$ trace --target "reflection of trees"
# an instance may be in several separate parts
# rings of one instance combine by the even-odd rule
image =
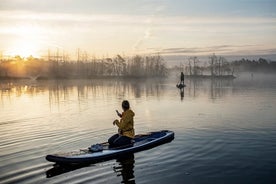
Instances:
[[[114,97],[124,98],[127,96],[133,96],[136,98],[140,98],[143,96],[153,96],[158,97],[162,94],[163,90],[163,86],[158,82],[154,80],[149,80],[145,81],[139,80],[103,80],[97,79],[99,80],[88,81],[90,80],[82,80],[70,81],[56,82],[56,84],[49,87],[49,97],[50,103],[54,103],[59,102],[62,100],[66,101],[71,96],[77,95],[78,101],[85,101],[89,98],[96,98],[100,96],[102,98],[107,98]]]
[[[122,182],[120,183],[124,183],[135,184],[134,167],[135,160],[134,159],[134,154],[130,154],[128,155],[124,155],[126,156],[117,159],[117,161],[118,165],[113,168],[115,172],[116,172],[118,177],[122,176]]]
[[[11,81],[0,82],[0,94],[2,97],[6,96],[11,97],[13,95],[18,97],[22,95],[22,94],[26,94],[33,95],[37,93],[40,93],[42,89],[38,86],[35,86],[31,83],[26,83],[24,82],[19,84],[15,82],[15,83]]]
[[[188,96],[197,97],[201,94],[206,94],[212,99],[216,99],[224,97],[226,95],[232,91],[233,85],[233,80],[227,79],[188,79],[186,82],[187,86],[186,88],[188,95]]]
[[[229,91],[229,87],[232,87],[233,85],[233,80],[227,80],[217,79],[213,79],[212,81],[211,79],[210,95],[211,99],[221,98],[226,95]]]
[[[187,81],[186,79],[187,86],[188,96],[198,97],[196,96],[198,96],[200,91],[198,90],[202,84],[203,80],[199,79],[188,79]]]
[[[95,98],[99,97],[104,98],[111,98],[115,96],[117,98],[124,98],[127,96],[133,96],[136,98],[146,97],[149,96],[159,97],[162,95],[164,86],[162,85],[162,81],[155,79],[142,80],[142,79],[131,80],[125,79],[97,79],[93,80],[59,80],[37,81],[29,82],[31,81],[22,81],[1,83],[0,90],[0,94],[2,99],[7,97],[16,95],[17,96],[25,95],[25,94],[33,96],[38,95],[42,93],[49,93],[49,104],[58,104],[63,101],[67,101],[73,98],[76,98],[80,101],[87,101],[88,98]]]

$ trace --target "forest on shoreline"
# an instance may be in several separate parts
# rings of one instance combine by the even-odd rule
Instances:
[[[263,72],[267,73],[267,72],[271,73],[276,72],[276,61],[272,61],[264,59],[265,58],[260,58],[257,60],[251,60],[243,58],[239,60],[229,61],[223,57],[214,55],[210,56],[208,61],[203,63],[196,57],[189,57],[185,65],[183,64],[178,65],[180,66],[173,66],[172,70],[185,72],[184,73],[185,75],[189,77],[222,77],[235,78],[235,74],[236,75],[241,72],[249,72],[253,73],[258,72]]]
[[[7,60],[1,60],[0,67],[0,79],[14,79],[18,78],[43,79],[82,79],[99,78],[122,77],[131,77],[135,78],[150,77],[164,77],[168,75],[168,70],[165,64],[164,60],[160,55],[150,56],[141,56],[137,55],[133,57],[122,57],[121,55],[117,55],[113,58],[109,58],[97,59],[93,58],[89,60],[87,59],[83,59],[75,61],[70,61],[65,58],[55,57],[51,57],[47,60],[31,57],[25,59],[18,56]]]
[[[65,57],[55,56],[49,57],[46,59],[35,58],[31,56],[27,58],[22,58],[19,56],[12,57],[8,59],[0,59],[0,79],[50,79],[81,79],[104,78],[149,78],[156,77],[160,78],[167,77],[170,71],[183,71],[186,76],[195,77],[201,76],[210,77],[221,77],[230,76],[234,77],[234,75],[240,72],[276,72],[276,62],[260,58],[257,60],[242,59],[233,61],[227,61],[224,57],[213,55],[209,57],[209,61],[203,64],[199,64],[200,62],[197,57],[189,57],[185,65],[177,66],[168,69],[167,65],[162,56],[158,55],[150,56],[142,56],[138,55],[131,57],[123,57],[119,54],[112,58],[104,58],[100,59],[83,57],[79,58],[75,61],[70,61],[70,59]]]
[[[259,60],[254,60],[244,59],[245,58],[238,60],[232,62],[231,65],[236,68],[240,71],[243,72],[276,72],[276,61],[272,61],[262,58],[257,59]]]

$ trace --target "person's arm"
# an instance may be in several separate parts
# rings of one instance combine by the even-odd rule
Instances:
[[[120,111],[116,110],[117,115],[120,117],[122,117],[122,114],[118,112]]]
[[[131,115],[126,114],[126,115],[123,116],[119,122],[118,120],[116,121],[115,119],[114,123],[120,128],[118,129],[122,129],[126,127],[128,123],[129,121],[130,123],[131,117],[132,119]]]
[[[116,126],[118,122],[119,124],[119,119],[118,121],[117,119],[113,121],[113,125],[115,125],[116,123]]]

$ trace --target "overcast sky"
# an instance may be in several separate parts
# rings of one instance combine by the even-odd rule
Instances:
[[[13,54],[41,56],[46,54],[48,49],[64,51],[74,55],[77,48],[99,57],[104,55],[125,54],[153,53],[185,55],[206,55],[214,53],[221,54],[247,55],[276,54],[276,0],[153,0],[38,0],[0,0],[0,51],[4,54]]]

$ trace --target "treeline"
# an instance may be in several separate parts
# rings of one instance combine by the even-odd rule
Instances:
[[[43,79],[52,78],[86,78],[109,77],[138,77],[136,78],[145,77],[164,77],[168,75],[168,70],[165,64],[164,60],[160,55],[150,56],[143,56],[137,55],[133,57],[124,57],[117,55],[116,57],[99,59],[94,58],[82,60],[73,61],[69,61],[68,58],[66,60],[58,57],[51,59],[51,58],[47,60],[30,57],[26,59],[24,59],[18,56],[7,60],[1,60],[0,67],[0,78],[19,77],[23,77]]]
[[[265,58],[260,58],[257,60],[242,59],[233,61],[228,61],[225,57],[221,56],[217,56],[214,54],[210,56],[208,60],[204,62],[200,61],[198,57],[189,57],[185,65],[175,66],[173,69],[179,70],[184,72],[185,75],[194,77],[203,76],[217,77],[234,76],[239,72],[275,72],[276,70],[276,61],[272,61],[264,59]]]
[[[258,60],[252,60],[246,59],[242,58],[244,59],[233,61],[231,64],[240,71],[257,72],[275,72],[276,70],[276,62],[274,61],[270,61],[263,58],[259,58]]]
[[[221,56],[216,56],[214,53],[213,55],[209,57],[209,61],[202,66],[199,65],[200,62],[198,58],[196,57],[192,57],[188,58],[188,64],[185,68],[185,73],[189,74],[190,76],[205,75],[216,76],[229,75],[233,75],[234,71],[233,67],[230,64],[225,58]]]
[[[235,71],[233,66],[224,57],[213,54],[214,55],[210,56],[208,61],[203,62],[197,57],[189,57],[188,60],[185,65],[179,66],[175,66],[174,69],[180,70],[184,72],[185,75],[195,77],[214,77],[229,76],[233,76]]]

